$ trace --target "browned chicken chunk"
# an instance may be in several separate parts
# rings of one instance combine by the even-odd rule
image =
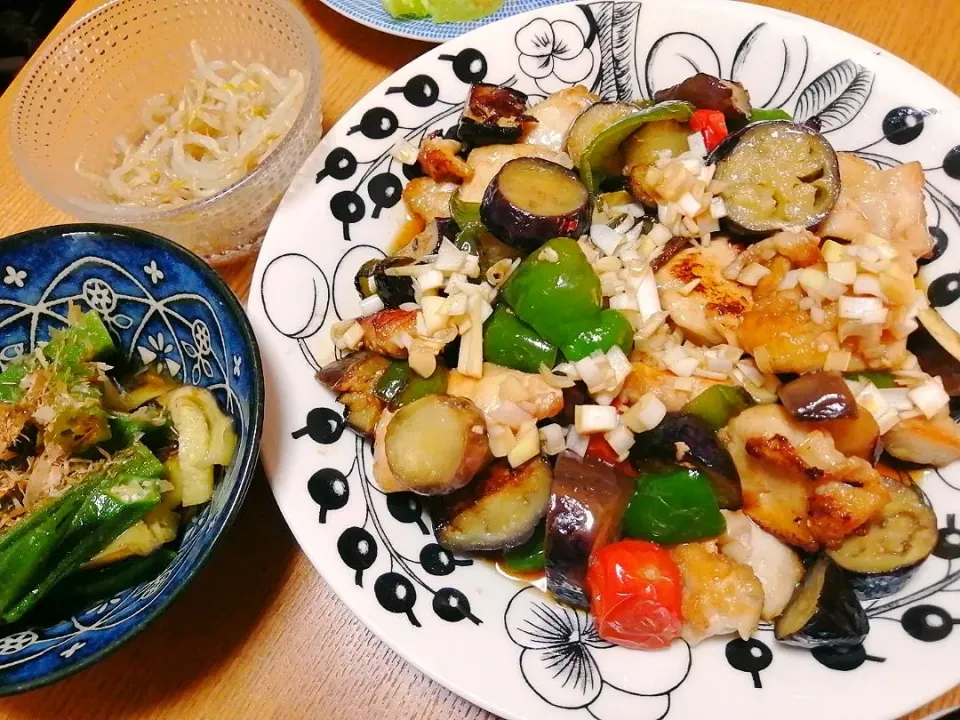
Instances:
[[[809,432],[791,419],[781,405],[762,405],[748,409],[733,419],[720,435],[733,459],[741,478],[744,502],[743,511],[763,529],[789,544],[811,551],[836,545],[877,513],[890,498],[880,475],[868,462],[858,457],[846,457],[836,449],[832,437],[821,431]]]

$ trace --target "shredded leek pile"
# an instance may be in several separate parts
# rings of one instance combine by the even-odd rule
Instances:
[[[292,69],[284,79],[260,63],[243,64],[221,60],[205,60],[198,42],[192,40],[190,48],[196,66],[191,77],[180,93],[157,95],[147,100],[140,113],[141,128],[134,143],[121,135],[115,141],[117,153],[115,167],[103,177],[82,169],[82,155],[75,166],[78,173],[96,182],[118,203],[148,207],[175,206],[214,194],[239,180],[263,162],[293,125],[303,100],[304,78],[301,72]]]

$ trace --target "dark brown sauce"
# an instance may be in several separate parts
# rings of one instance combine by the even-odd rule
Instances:
[[[478,556],[477,559],[492,566],[499,574],[511,580],[526,585],[531,585],[545,592],[546,590],[546,578],[544,570],[528,572],[514,571],[505,567],[500,556],[496,554],[491,554],[488,556]]]

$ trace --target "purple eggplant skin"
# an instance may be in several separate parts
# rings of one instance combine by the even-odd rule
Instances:
[[[731,456],[718,438],[714,430],[701,418],[685,413],[668,413],[656,428],[636,435],[634,445],[630,451],[631,459],[642,464],[644,460],[651,457],[674,460],[678,458],[678,443],[683,443],[682,462],[691,464],[706,474],[714,488],[721,509],[736,510],[742,506],[742,493],[739,475]]]
[[[844,573],[861,601],[874,600],[899,592],[936,548],[940,537],[937,525],[937,518],[928,499],[920,488],[912,482],[884,477],[884,484],[892,496],[879,515],[846,539],[839,547],[827,550],[827,554]],[[905,535],[904,526],[908,519],[912,522],[912,531]]]
[[[835,420],[843,418],[857,418],[859,409],[852,393],[840,373],[820,371],[802,375],[780,386],[778,390],[779,397],[786,410],[796,419],[802,421],[818,421]]]
[[[372,438],[375,427],[387,404],[374,394],[374,389],[380,377],[390,365],[390,360],[371,351],[361,350],[350,354],[323,367],[317,374],[319,382],[338,394],[337,400],[345,406],[344,419],[347,425],[363,436]]]
[[[436,499],[431,509],[438,543],[449,550],[456,552],[472,552],[510,549],[521,545],[529,539],[547,511],[553,474],[550,465],[539,455],[516,468],[511,468],[505,460],[496,460],[469,484],[451,494]]]
[[[459,140],[473,146],[514,143],[523,134],[524,123],[534,120],[526,115],[528,96],[518,90],[486,83],[477,83],[471,87],[458,125],[457,136]]]
[[[689,102],[699,109],[721,111],[728,122],[745,122],[749,120],[752,109],[748,91],[737,81],[726,80],[704,73],[697,73],[674,86],[656,91],[653,98],[657,103],[669,100],[677,100]]]
[[[843,571],[830,558],[823,556],[809,567],[787,606],[775,622],[775,638],[785,644],[808,649],[823,647],[849,647],[861,644],[869,631],[869,621],[865,611]]]
[[[492,234],[503,242],[526,252],[531,252],[548,240],[560,237],[578,238],[588,232],[593,212],[593,208],[589,193],[575,172],[551,161],[540,158],[517,158],[505,164],[490,183],[487,188],[480,206],[480,217],[483,224]],[[511,198],[502,186],[501,180],[506,174],[530,171],[530,183],[528,187],[534,188],[542,183],[542,193],[548,196],[563,191],[574,193],[571,197],[571,209],[559,215],[540,215],[533,211],[521,207],[517,198]],[[551,177],[568,181],[562,187],[555,180],[551,183]]]
[[[552,489],[545,523],[545,569],[548,590],[559,600],[576,607],[589,608],[590,603],[586,580],[589,559],[597,549],[620,538],[622,518],[635,486],[634,481],[616,469],[596,459],[582,458],[568,451],[559,456],[554,468]]]

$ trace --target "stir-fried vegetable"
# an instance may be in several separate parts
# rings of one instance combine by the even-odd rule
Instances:
[[[707,476],[712,484],[720,508],[737,509],[742,505],[742,494],[737,469],[729,453],[718,439],[716,434],[706,422],[697,417],[684,413],[666,414],[656,428],[637,435],[635,443],[631,449],[631,457],[640,459],[648,455],[669,460],[678,458],[695,466]]]
[[[499,365],[530,373],[537,373],[541,365],[553,368],[557,355],[557,348],[538,334],[534,329],[519,319],[507,305],[501,303],[495,310],[485,327],[483,348],[484,360]]]
[[[725,201],[729,224],[734,228],[747,233],[763,233],[790,227],[811,227],[824,219],[836,203],[840,190],[840,175],[836,153],[823,137],[806,127],[786,120],[751,124],[728,138],[715,152],[717,158],[715,178],[726,184],[721,196]]]
[[[935,515],[917,488],[883,477],[880,451],[935,467],[960,458],[960,425],[950,417],[960,342],[926,305],[915,279],[917,261],[932,252],[919,163],[881,172],[848,154],[837,155],[813,121],[798,125],[780,108],[754,108],[740,83],[698,73],[647,101],[605,102],[583,87],[563,89],[528,110],[525,95],[483,83],[472,87],[456,141],[428,133],[416,156],[426,178],[412,181],[402,195],[411,213],[430,220],[424,232],[393,257],[372,262],[357,277],[364,317],[336,324],[334,342],[346,355],[319,375],[346,407],[346,422],[374,440],[373,475],[381,491],[427,493],[439,544],[455,552],[494,552],[501,569],[520,578],[543,570],[547,592],[560,602],[591,610],[601,638],[630,648],[663,647],[678,637],[692,645],[716,635],[752,636],[762,620],[774,623],[778,640],[803,647],[856,645],[869,629],[856,596],[875,597],[900,589],[939,541]],[[164,507],[152,511],[118,543],[130,551],[169,531]],[[918,320],[942,343],[934,354],[919,343]]]
[[[526,542],[505,552],[502,561],[504,568],[511,572],[520,573],[527,573],[541,571],[545,565],[545,552],[544,548],[545,538],[545,524],[540,522],[531,536]]]
[[[684,405],[682,412],[701,419],[716,431],[725,426],[729,420],[743,410],[755,404],[752,398],[742,387],[724,385],[714,385],[699,394]]]
[[[592,205],[589,194],[575,172],[557,163],[541,158],[528,157],[512,160],[504,165],[488,186],[480,207],[480,217],[485,227],[501,240],[525,251],[532,251],[551,238],[560,237],[578,238],[586,232],[592,215]]]
[[[612,162],[619,152],[621,144],[631,135],[648,122],[667,120],[687,121],[691,116],[694,108],[687,102],[667,101],[653,106],[641,109],[601,128],[590,138],[582,156],[577,163],[582,182],[592,194],[596,194],[604,177],[610,169]]]
[[[775,624],[775,636],[782,642],[807,648],[826,647],[847,647],[860,644],[870,629],[867,615],[841,570],[828,557],[823,557],[808,569],[801,584],[797,588],[790,602]]]
[[[535,329],[542,337],[557,345],[564,345],[597,320],[601,307],[601,294],[600,281],[575,240],[566,238],[550,240],[536,252],[529,255],[510,276],[502,291],[502,298],[514,311],[520,319]]]
[[[647,540],[664,545],[670,545],[716,537],[724,532],[725,523],[718,506],[715,493],[709,480],[697,470],[678,468],[669,472],[648,474],[637,479],[637,487],[626,510],[624,518],[624,534],[630,537]]]
[[[599,636],[609,642],[635,649],[654,649],[666,647],[681,634],[681,581],[678,568],[665,550],[653,543],[637,540],[624,540],[599,549],[591,558],[588,576],[591,602],[590,606]]]
[[[86,580],[77,575],[82,568],[104,565],[133,555],[150,556],[178,537],[180,507],[209,502],[213,491],[215,467],[231,463],[237,441],[230,418],[223,414],[209,390],[184,386],[151,372],[142,372],[122,384],[105,374],[111,368],[103,363],[115,350],[109,333],[95,312],[80,314],[71,309],[72,322],[65,330],[55,332],[43,348],[11,365],[4,371],[4,396],[0,408],[0,460],[11,461],[0,467],[0,621],[14,623],[51,595],[49,604],[77,601],[124,581],[134,582],[161,567],[152,561],[134,572],[100,575]],[[8,442],[6,433],[12,429],[19,436]],[[150,447],[168,459],[162,464]],[[30,443],[19,440],[29,434]]]

